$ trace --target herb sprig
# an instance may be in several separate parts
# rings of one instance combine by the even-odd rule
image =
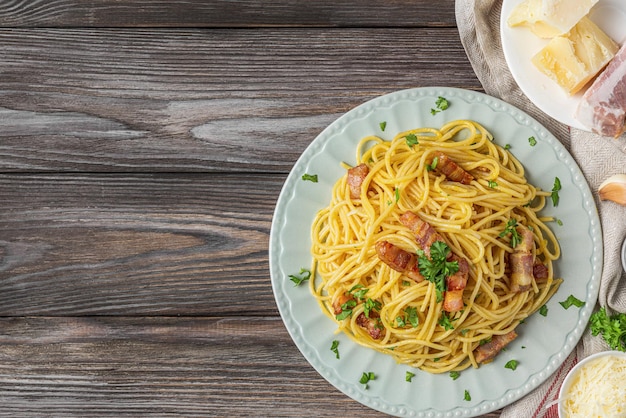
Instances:
[[[605,308],[601,308],[600,310],[592,314],[590,318],[590,328],[593,336],[601,335],[611,349],[626,352],[626,314],[622,313],[617,313],[612,315],[608,315]]]
[[[421,274],[429,281],[435,284],[436,293],[438,302],[443,301],[443,294],[445,290],[445,278],[454,274],[459,270],[458,261],[447,261],[447,257],[451,250],[445,242],[437,241],[430,246],[430,258],[427,257],[423,250],[418,250],[418,266]]]

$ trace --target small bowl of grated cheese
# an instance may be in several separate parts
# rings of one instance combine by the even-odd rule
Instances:
[[[607,351],[592,355],[582,360],[569,372],[564,381],[559,392],[558,411],[560,418],[585,418],[626,417],[626,353],[618,351]]]

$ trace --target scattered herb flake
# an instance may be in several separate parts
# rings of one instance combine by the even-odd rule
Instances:
[[[373,311],[379,311],[381,308],[381,303],[377,301],[375,301],[370,298],[369,298],[365,301],[364,306],[364,313],[367,318],[370,318],[370,312]]]
[[[302,175],[302,180],[306,181],[310,181],[314,183],[317,183],[318,181],[318,175],[316,174],[312,175],[306,173]]]
[[[499,234],[500,237],[503,237],[510,233],[511,237],[510,244],[513,249],[521,242],[521,236],[517,230],[516,231],[517,221],[515,218],[511,218],[507,223],[504,231]]]
[[[446,330],[450,330],[454,329],[454,327],[450,319],[446,314],[445,312],[442,312],[440,319],[439,318],[438,324],[444,328]]]
[[[405,380],[407,382],[411,382],[413,377],[415,376],[415,373],[409,372],[411,371],[406,371]]]
[[[546,317],[548,313],[548,309],[547,305],[544,304],[539,310],[539,314],[545,317]]]
[[[427,171],[433,171],[436,169],[438,162],[438,157],[434,157],[431,163],[431,164],[426,166]]]
[[[515,370],[516,370],[517,367],[519,363],[517,360],[511,360],[507,362],[504,367],[508,369]]]
[[[529,141],[530,146],[534,147],[537,143],[536,137],[532,136],[528,138],[528,143]]]
[[[561,189],[561,183],[559,178],[555,176],[554,184],[552,190],[551,196],[552,202],[554,207],[558,206],[559,200],[559,195],[558,193]]]
[[[471,397],[469,392],[470,391],[466,390],[464,392],[464,400],[467,401],[471,401]]]
[[[509,150],[511,147],[511,145],[509,144],[505,144],[504,148],[505,150]]]
[[[299,274],[300,275],[289,275],[290,280],[297,286],[301,285],[304,282],[310,279],[311,273],[311,271],[307,269],[303,268],[301,268]]]
[[[457,371],[451,371],[449,374],[449,376],[453,379],[451,380],[456,380],[460,377],[460,373]]]
[[[336,319],[340,321],[345,319],[351,316],[353,311],[352,309],[356,306],[357,302],[353,299],[349,299],[348,301],[341,305],[341,307],[342,311],[338,314],[336,315]]]
[[[496,188],[498,185],[496,181],[490,180],[488,182],[489,187],[492,188]]]
[[[338,340],[333,340],[331,346],[330,350],[335,353],[337,359],[340,359],[340,355],[338,350],[339,342]]]
[[[561,220],[557,218],[555,218],[556,223],[560,226],[563,226],[563,224],[562,220]]]
[[[411,133],[411,134],[406,135],[405,138],[407,146],[410,148],[413,146],[419,144],[418,139],[416,135]]]
[[[385,121],[380,122],[379,124],[381,131],[385,131],[386,126],[387,122]]]
[[[447,109],[449,109],[448,108],[450,104],[446,98],[439,96],[435,103],[437,109],[433,108],[431,110],[431,114],[434,115],[438,113]]]
[[[400,192],[398,188],[395,188],[395,193],[394,191],[395,197],[395,202],[397,203],[399,201],[400,197]]]
[[[359,381],[360,383],[365,385],[365,389],[367,389],[369,388],[368,383],[376,378],[375,374],[372,372],[363,372],[363,373]]]
[[[569,295],[567,299],[565,301],[559,302],[563,307],[563,308],[567,309],[572,306],[578,307],[579,308],[585,305],[585,302],[582,301],[572,295]]]

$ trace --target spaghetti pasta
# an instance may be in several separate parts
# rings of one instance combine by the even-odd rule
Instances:
[[[485,341],[512,332],[519,323],[541,307],[556,291],[562,279],[555,279],[552,262],[560,257],[560,248],[555,236],[545,223],[552,219],[538,216],[550,193],[536,188],[526,180],[523,165],[507,150],[495,144],[490,133],[478,123],[466,119],[448,123],[439,129],[421,128],[399,133],[391,142],[370,135],[359,142],[356,152],[356,163],[368,168],[356,181],[346,174],[336,182],[329,205],[318,212],[311,229],[313,259],[311,289],[323,311],[337,322],[339,329],[358,343],[392,356],[399,362],[433,373],[456,371],[479,366],[474,351]],[[376,249],[377,243],[384,242],[406,260],[422,263],[426,257],[415,234],[400,218],[407,212],[413,213],[427,226],[434,228],[436,235],[452,251],[447,260],[466,260],[469,267],[462,290],[462,310],[445,312],[443,299],[435,284],[428,280],[419,280],[382,260]],[[516,291],[511,272],[510,257],[517,252],[510,243],[517,231],[512,225],[532,231],[532,260],[543,267],[544,274],[531,278],[528,290]],[[468,175],[463,182],[450,180],[437,163],[444,154]],[[351,197],[350,190],[356,187],[357,197]]]

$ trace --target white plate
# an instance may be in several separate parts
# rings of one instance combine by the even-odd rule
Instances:
[[[530,59],[547,44],[548,40],[538,38],[528,28],[522,27],[510,28],[506,22],[511,12],[523,0],[504,0],[501,11],[500,29],[503,52],[509,68],[516,82],[528,98],[541,110],[558,121],[572,127],[589,131],[575,117],[575,112],[583,94],[583,90],[572,96],[568,95],[558,84],[542,73],[532,63]],[[626,0],[600,0],[589,12],[589,17],[593,21],[615,41],[621,45],[626,39]]]
[[[480,93],[460,89],[432,87],[399,91],[366,102],[343,115],[322,132],[301,155],[287,178],[278,200],[271,228],[269,250],[272,287],[281,316],[293,340],[304,356],[319,373],[342,392],[363,404],[391,415],[416,417],[438,417],[477,416],[503,407],[524,396],[550,376],[562,363],[577,343],[587,323],[597,297],[602,263],[602,245],[600,225],[594,201],[582,174],[572,157],[555,137],[528,115],[504,102]],[[545,190],[551,190],[556,175],[562,183],[559,207],[545,209],[544,214],[557,216],[564,225],[552,224],[564,254],[555,264],[556,274],[566,279],[548,305],[548,317],[535,314],[516,330],[520,335],[513,345],[493,362],[478,369],[466,369],[455,382],[447,374],[434,375],[398,364],[389,356],[356,344],[344,334],[335,334],[337,325],[323,313],[306,284],[296,288],[288,276],[312,265],[310,231],[316,212],[329,204],[333,184],[346,172],[340,165],[342,161],[355,164],[356,144],[364,136],[375,133],[389,140],[400,131],[425,126],[439,127],[453,119],[472,119],[487,127],[499,145],[510,144],[512,153],[525,165],[529,181]],[[565,309],[558,304],[571,294],[586,302],[585,307]],[[433,116],[430,111],[439,95],[447,98],[451,104],[448,109]],[[366,390],[359,382],[362,372],[375,372],[376,378]],[[340,360],[329,350],[334,339],[339,340]],[[518,359],[519,365],[515,371],[503,368],[510,359]],[[318,175],[319,183],[301,180],[304,173]],[[405,381],[406,370],[417,373],[410,384]],[[532,148],[527,140],[534,135],[538,143]],[[464,389],[470,390],[471,401],[464,400]],[[386,121],[386,129],[382,133],[379,124]]]

